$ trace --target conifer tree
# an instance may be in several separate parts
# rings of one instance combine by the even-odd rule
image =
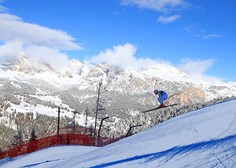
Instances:
[[[33,128],[30,135],[30,141],[32,141],[36,139],[37,137],[35,134],[35,129]]]

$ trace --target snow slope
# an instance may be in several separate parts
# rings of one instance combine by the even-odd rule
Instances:
[[[56,163],[57,164],[64,161],[69,159],[72,157],[78,157],[83,154],[91,151],[97,149],[97,147],[80,146],[76,146],[70,145],[72,146],[60,146],[48,148],[26,155],[20,156],[13,159],[9,162],[8,163],[1,166],[2,167],[16,168],[21,167],[44,167],[45,165],[48,167],[52,166]],[[10,159],[2,159],[2,162],[9,160]],[[0,160],[0,165],[1,165],[1,161]]]
[[[14,159],[1,166],[4,167],[38,167],[61,167],[65,168],[78,167],[80,168],[85,167],[130,167],[152,168],[159,167],[210,167],[234,167],[236,164],[236,100],[232,100],[202,109],[194,111],[178,117],[169,120],[152,128],[104,147],[96,149],[92,147],[90,151],[86,151],[81,147],[74,147],[75,150],[85,151],[77,154],[71,150],[70,147],[57,147],[56,153],[52,148]],[[61,156],[65,153],[64,157]]]

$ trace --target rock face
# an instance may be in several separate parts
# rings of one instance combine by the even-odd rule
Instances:
[[[173,104],[173,102],[177,104],[183,104],[181,105],[192,104],[203,103],[205,100],[206,96],[204,91],[198,88],[192,87],[188,87],[190,88],[186,88],[181,91],[182,92],[175,93],[172,95],[170,95],[168,102],[172,102]]]

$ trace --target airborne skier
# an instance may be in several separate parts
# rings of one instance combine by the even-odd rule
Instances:
[[[158,107],[143,111],[140,112],[144,113],[152,111],[159,109],[164,108],[175,106],[178,104],[176,104],[164,105],[164,101],[168,99],[168,95],[165,91],[161,90],[154,90],[154,94],[157,95],[157,100],[158,104],[160,104]]]
[[[164,105],[164,100],[167,100],[168,98],[168,96],[166,92],[161,90],[156,90],[155,88],[154,93],[156,96],[157,94],[157,100],[159,103],[160,104],[158,108],[166,107]]]

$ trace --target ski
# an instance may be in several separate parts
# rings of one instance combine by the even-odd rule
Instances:
[[[143,111],[140,111],[143,113],[152,111],[165,108],[175,106],[178,104],[172,104],[170,105],[165,106],[161,107],[158,107],[151,109]]]

